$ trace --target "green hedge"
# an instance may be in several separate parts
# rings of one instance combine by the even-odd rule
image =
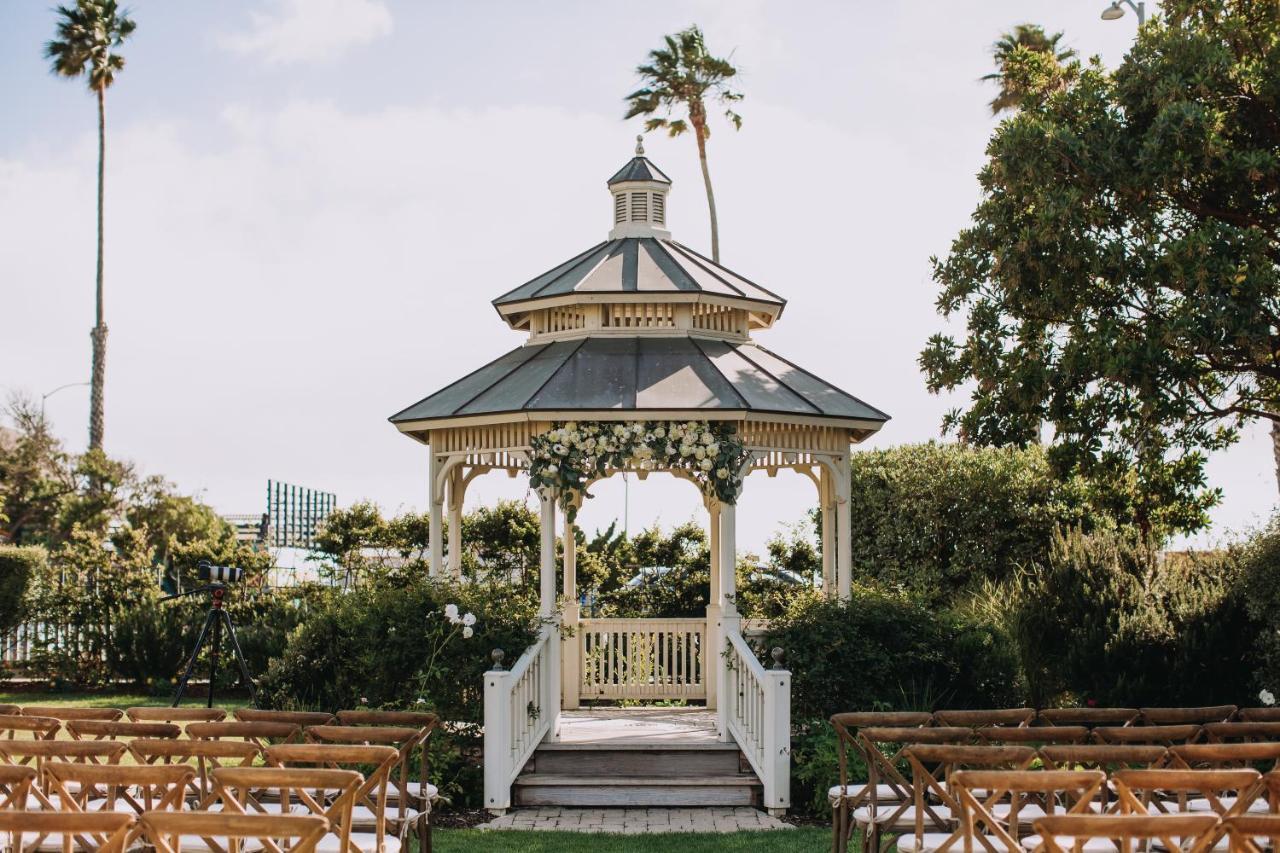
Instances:
[[[6,633],[21,624],[26,618],[25,610],[27,589],[32,578],[38,576],[47,564],[47,554],[44,548],[0,545],[0,634]]]

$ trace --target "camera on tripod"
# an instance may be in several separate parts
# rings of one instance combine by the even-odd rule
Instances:
[[[236,567],[212,565],[208,560],[202,560],[197,563],[197,576],[200,581],[219,583],[232,583],[241,581],[245,574],[244,569]]]

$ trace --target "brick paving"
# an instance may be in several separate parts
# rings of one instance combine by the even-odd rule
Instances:
[[[535,807],[509,810],[506,814],[475,828],[480,829],[571,831],[594,833],[643,834],[677,832],[725,833],[751,831],[792,829],[791,825],[750,807],[646,808],[591,808]]]

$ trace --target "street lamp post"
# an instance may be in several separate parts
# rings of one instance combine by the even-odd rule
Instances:
[[[48,398],[63,390],[74,387],[88,386],[90,383],[85,381],[71,383],[65,384],[41,395],[41,421],[45,420],[45,404]]]
[[[1122,2],[1135,12],[1140,28],[1145,21],[1145,2],[1139,0],[1135,4],[1134,0],[1113,0],[1109,6],[1102,11],[1101,16],[1102,20],[1108,21],[1117,20],[1123,17],[1125,13],[1121,3]]]

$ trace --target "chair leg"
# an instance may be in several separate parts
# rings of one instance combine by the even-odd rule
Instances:
[[[842,821],[840,816],[841,810],[841,803],[838,801],[832,805],[832,853],[842,853],[840,846]]]
[[[431,853],[432,849],[431,826],[431,815],[430,804],[428,801],[426,810],[419,821],[419,840],[421,853]]]

